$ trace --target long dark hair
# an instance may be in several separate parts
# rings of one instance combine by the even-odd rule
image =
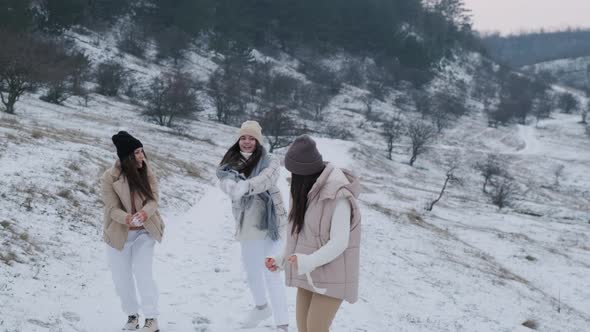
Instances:
[[[231,147],[230,147],[220,162],[220,166],[224,165],[228,165],[239,173],[242,173],[248,178],[260,160],[264,152],[264,148],[256,139],[256,147],[251,156],[246,160],[242,154],[240,153],[239,140]]]
[[[291,179],[291,186],[290,190],[292,199],[292,206],[288,218],[292,224],[291,235],[299,234],[303,228],[304,224],[304,218],[308,202],[308,195],[313,186],[323,171],[322,171],[312,175],[302,175],[292,174]]]
[[[138,169],[134,154],[133,153],[121,161],[121,165],[122,173],[127,180],[131,192],[139,193],[143,197],[144,201],[153,200],[155,199],[153,194],[152,189],[149,183],[148,174],[148,166],[144,161],[141,168]],[[144,152],[145,160],[147,157]]]

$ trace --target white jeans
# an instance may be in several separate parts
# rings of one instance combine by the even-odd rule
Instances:
[[[156,318],[159,314],[157,306],[158,300],[158,292],[157,287],[153,278],[152,267],[155,241],[146,230],[130,231],[122,252],[107,245],[107,253],[109,265],[111,270],[116,292],[121,301],[123,310],[128,316],[137,313],[140,308],[136,292],[136,285],[140,295],[141,303],[141,309],[146,318]]]
[[[246,271],[248,284],[256,306],[261,306],[267,304],[266,291],[268,291],[271,307],[273,312],[276,325],[284,325],[289,323],[286,294],[286,288],[282,272],[271,272],[264,266],[264,260],[266,256],[272,256],[278,254],[282,248],[281,241],[273,241],[270,239],[262,240],[244,240],[240,242],[242,255],[242,260]]]

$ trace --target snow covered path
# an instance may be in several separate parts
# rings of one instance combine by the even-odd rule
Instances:
[[[537,140],[535,127],[531,126],[523,125],[518,125],[518,132],[522,140],[524,145],[519,151],[522,154],[527,154],[531,155],[534,154],[538,154],[542,150],[538,140]]]
[[[167,226],[164,243],[157,250],[155,268],[156,278],[160,289],[161,325],[162,331],[210,331],[215,332],[239,330],[239,319],[250,307],[250,296],[244,280],[240,257],[239,245],[234,238],[234,223],[228,199],[217,187],[210,187],[205,194],[186,215],[166,218]],[[268,320],[262,327],[250,330],[251,332],[272,331],[272,320]],[[113,331],[118,330],[115,324]]]
[[[167,225],[164,242],[156,247],[155,276],[160,292],[160,326],[163,332],[208,331],[237,331],[239,318],[250,306],[250,297],[242,274],[238,243],[233,239],[234,225],[228,200],[218,188],[211,187],[186,215],[178,217],[164,217]],[[19,280],[14,289],[29,289],[26,294],[19,294],[4,312],[9,312],[11,317],[2,317],[0,325],[9,324],[6,331],[119,331],[125,319],[114,291],[104,252],[105,244],[97,241],[79,249],[77,255],[64,259],[64,264],[77,266],[68,268],[74,272],[63,275],[63,267],[53,263],[42,279],[61,280],[59,284],[47,283],[43,280]],[[266,326],[248,331],[259,332],[272,330],[269,321]],[[1,289],[8,292],[12,289]]]
[[[160,292],[160,327],[163,332],[183,332],[190,331],[213,332],[246,331],[239,328],[239,320],[251,306],[251,299],[241,266],[239,243],[233,238],[234,224],[228,199],[217,187],[209,187],[204,195],[185,215],[164,217],[167,227],[163,243],[157,245],[154,269]],[[5,312],[10,312],[11,318],[4,317],[0,326],[7,322],[6,331],[83,331],[87,332],[104,331],[119,331],[125,318],[115,294],[104,252],[104,243],[96,242],[79,249],[78,254],[62,261],[74,272],[63,275],[64,267],[55,264],[46,271],[48,280],[61,280],[59,284],[47,283],[38,279],[19,281],[14,289],[30,289],[26,294],[19,293]],[[387,309],[361,298],[354,306],[344,304],[336,319],[333,331],[388,331],[387,324],[378,313]],[[288,293],[291,326],[295,327],[295,289],[289,288]],[[270,318],[258,328],[246,330],[250,332],[275,331]],[[386,305],[389,295],[381,293],[381,305]],[[370,290],[372,285],[366,284],[364,288]],[[283,175],[289,174],[283,169]]]

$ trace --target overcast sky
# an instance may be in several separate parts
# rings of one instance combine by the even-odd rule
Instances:
[[[499,31],[503,33],[517,32],[523,30],[537,30],[540,28],[545,28],[549,30],[571,26],[578,27],[576,26],[590,27],[590,0],[464,0],[466,5],[472,12],[472,18],[475,29],[483,32],[494,31]]]

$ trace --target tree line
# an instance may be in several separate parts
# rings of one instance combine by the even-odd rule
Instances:
[[[84,26],[96,30],[110,26],[122,17],[130,18],[133,24],[131,34],[137,40],[152,38],[159,43],[177,43],[176,48],[186,47],[192,38],[206,34],[210,37],[211,47],[221,51],[231,48],[260,48],[271,46],[290,52],[304,46],[326,51],[343,50],[356,55],[371,54],[385,62],[398,61],[403,67],[426,68],[449,54],[457,46],[471,47],[477,44],[462,0],[431,0],[422,2],[415,0],[184,0],[1,0],[0,5],[0,28],[22,31],[39,30],[55,34],[75,26]]]
[[[574,58],[586,56],[590,56],[590,29],[567,29],[562,31],[548,32],[542,31],[504,36],[498,33],[487,35],[482,37],[482,41],[492,57],[499,61],[516,68],[541,62],[565,58]]]

